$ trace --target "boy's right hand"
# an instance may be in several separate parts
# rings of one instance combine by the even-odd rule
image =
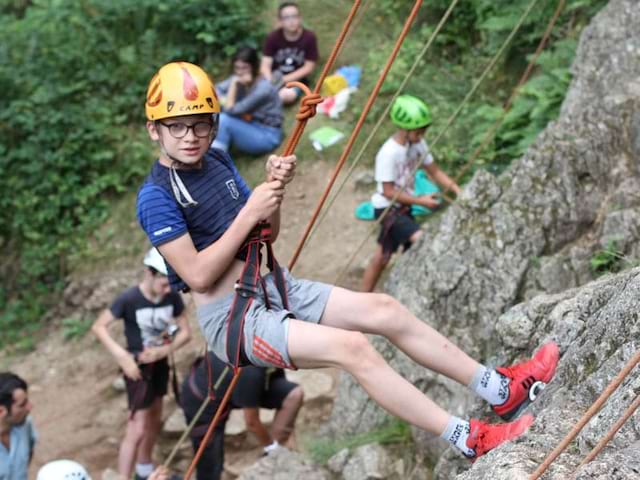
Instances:
[[[245,206],[248,212],[250,212],[256,222],[266,220],[277,211],[281,204],[284,196],[284,186],[282,182],[276,180],[274,181],[266,182],[259,185],[254,189]]]
[[[440,207],[440,202],[437,194],[431,194],[427,195],[423,195],[416,198],[419,201],[419,205],[423,206],[432,210],[434,210]]]
[[[134,381],[141,380],[142,376],[139,368],[132,354],[127,353],[127,355],[120,358],[118,362],[126,377]]]

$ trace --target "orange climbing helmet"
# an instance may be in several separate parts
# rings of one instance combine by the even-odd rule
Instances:
[[[201,67],[187,62],[171,62],[161,67],[151,80],[148,87],[145,105],[146,118],[151,121],[186,115],[208,113],[220,113],[220,107],[212,80]]]

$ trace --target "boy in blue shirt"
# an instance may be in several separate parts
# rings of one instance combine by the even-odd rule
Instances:
[[[0,377],[0,480],[23,480],[28,478],[28,468],[32,457],[37,435],[31,421],[30,413],[33,406],[28,398],[27,383],[17,375],[9,372],[1,372]]]
[[[148,133],[161,151],[138,195],[138,219],[149,238],[167,261],[172,289],[191,289],[197,307],[199,323],[210,348],[222,361],[233,363],[239,358],[261,367],[298,368],[336,367],[349,372],[376,402],[392,414],[420,428],[443,438],[469,458],[476,458],[499,445],[520,435],[531,425],[533,418],[528,414],[510,423],[492,425],[473,419],[469,421],[452,416],[391,368],[371,345],[365,334],[383,335],[419,364],[445,375],[470,388],[489,403],[497,414],[507,419],[515,418],[534,396],[536,389],[553,378],[559,355],[557,345],[550,343],[541,348],[531,361],[495,370],[478,363],[388,295],[354,292],[322,283],[298,279],[283,271],[286,300],[279,294],[280,279],[268,273],[254,290],[237,281],[244,277],[247,239],[261,221],[271,224],[271,240],[277,239],[280,222],[280,208],[287,184],[293,180],[297,157],[270,156],[266,164],[266,180],[251,192],[226,152],[208,148],[215,135],[219,107],[212,81],[200,67],[182,61],[164,65],[152,79],[148,89],[146,107]],[[230,313],[234,308],[236,290],[252,299],[242,314],[240,354],[232,359],[228,350]]]

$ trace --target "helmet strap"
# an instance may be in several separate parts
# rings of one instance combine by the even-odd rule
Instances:
[[[180,162],[172,158],[173,161],[170,167],[169,173],[171,186],[175,198],[180,205],[184,208],[192,206],[195,206],[199,203],[193,199],[180,177],[176,168],[176,164]]]
[[[176,166],[179,165],[189,166],[179,160],[179,159],[168,153],[163,141],[162,136],[159,129],[157,129],[159,138],[158,142],[161,152],[164,156],[172,161],[169,171],[170,182],[174,197],[180,206],[184,208],[197,205],[199,203],[193,199],[178,173]]]

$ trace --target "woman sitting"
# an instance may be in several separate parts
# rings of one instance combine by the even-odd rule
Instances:
[[[224,111],[220,115],[218,132],[211,146],[226,151],[232,147],[236,150],[253,155],[260,155],[270,152],[280,145],[283,136],[282,127],[283,118],[282,105],[277,89],[270,81],[259,75],[259,59],[255,48],[243,47],[236,51],[232,58],[233,75],[215,86]]]

